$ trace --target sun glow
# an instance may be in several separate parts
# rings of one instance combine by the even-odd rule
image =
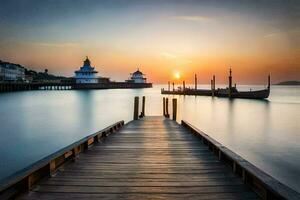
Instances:
[[[180,72],[175,72],[174,75],[175,80],[176,79],[180,79],[181,77],[181,76]]]

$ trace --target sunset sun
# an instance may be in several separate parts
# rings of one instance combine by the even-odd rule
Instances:
[[[176,79],[180,79],[181,77],[181,76],[180,72],[175,72],[174,75],[175,80]]]

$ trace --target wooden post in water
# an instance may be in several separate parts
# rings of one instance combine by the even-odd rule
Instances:
[[[173,98],[175,99],[172,99],[173,107],[172,105],[173,109],[173,113],[172,111],[173,116],[173,120],[175,120],[176,122],[177,116],[177,99]]]
[[[168,81],[168,91],[170,91],[170,81]]]
[[[272,76],[268,75],[268,87],[270,90],[271,81],[271,77]]]
[[[229,90],[229,98],[231,98],[232,94],[232,71],[230,66],[230,73],[228,79],[229,77],[229,88],[228,86]]]
[[[169,115],[168,106],[169,108],[168,103],[168,98],[166,98],[166,108],[165,106],[166,110],[166,111],[165,115],[166,113],[165,117],[169,118],[170,116]]]
[[[215,95],[215,75],[213,75],[213,79],[211,81],[211,87],[212,97],[216,96]]]
[[[163,116],[166,116],[166,107],[165,102],[166,104],[165,100],[165,97],[163,97]]]
[[[212,97],[214,97],[214,93],[213,84],[213,79],[211,79],[211,91]]]
[[[215,88],[216,90],[215,86],[216,84],[215,75],[213,75],[213,88],[215,93]]]
[[[138,120],[138,116],[139,102],[139,97],[136,96],[134,99],[134,114],[133,118],[134,120]]]
[[[183,81],[183,91],[185,91],[185,81]]]
[[[174,82],[172,83],[173,87],[173,92],[175,90],[174,86]]]
[[[195,74],[195,90],[197,90],[197,74]]]
[[[141,113],[139,117],[142,118],[145,116],[145,96],[143,96],[142,99],[142,109]]]

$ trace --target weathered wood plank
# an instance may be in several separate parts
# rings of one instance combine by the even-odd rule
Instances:
[[[44,185],[42,186],[38,186],[32,190],[34,191],[43,192],[50,192],[73,193],[95,193],[93,194],[100,193],[98,194],[105,193],[116,193],[120,194],[125,193],[138,193],[153,194],[157,193],[180,194],[196,194],[219,193],[236,193],[245,192],[249,192],[249,189],[244,186],[245,185],[239,186],[241,185],[235,186],[226,186],[224,185],[212,187],[210,186],[194,186],[182,187],[184,186],[176,187],[165,187],[161,186],[149,187],[136,187],[132,186],[132,187],[128,186],[120,187],[122,186],[114,187],[100,187],[94,186],[96,187],[84,186],[62,186],[58,185],[54,186]]]
[[[258,199],[256,195],[250,192],[244,193],[240,192],[238,196],[236,193],[226,193],[204,194],[167,194],[163,193],[149,194],[130,194],[126,193],[122,194],[110,194],[106,193],[102,194],[93,194],[71,193],[47,193],[31,192],[28,196],[23,199],[31,200],[29,199],[36,200],[44,199],[51,200],[74,199],[84,199],[93,200],[97,199],[108,200],[113,200],[118,199],[125,200],[123,199],[130,200],[142,199],[145,200],[160,200],[164,199],[177,200],[181,199],[190,200],[208,200],[212,199],[225,200],[251,200]]]

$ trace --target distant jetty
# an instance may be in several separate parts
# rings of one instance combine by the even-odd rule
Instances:
[[[144,74],[138,69],[136,72],[132,73],[130,79],[125,81],[126,82],[116,82],[110,81],[110,78],[105,77],[97,76],[98,72],[95,68],[91,66],[91,62],[87,56],[86,58],[83,62],[83,66],[78,70],[75,71],[75,80],[76,86],[73,88],[77,88],[84,89],[82,88],[93,89],[102,89],[103,87],[112,88],[110,89],[117,88],[145,88],[152,87],[152,83],[147,83],[147,79],[145,78],[145,74]]]
[[[280,82],[274,85],[290,85],[291,86],[296,85],[300,85],[300,81],[282,81],[284,82]]]
[[[56,77],[48,75],[48,70],[43,73],[38,73],[39,79],[32,80],[28,78],[24,75],[22,79],[12,79],[8,80],[4,79],[0,80],[0,92],[7,92],[29,90],[77,90],[100,89],[129,89],[148,88],[152,88],[152,83],[148,83],[144,75],[139,69],[135,72],[131,73],[131,77],[126,81],[122,82],[111,81],[110,78],[106,77],[97,76],[98,71],[94,70],[96,68],[91,66],[91,62],[87,56],[83,62],[83,66],[75,71],[75,77],[68,78],[64,77]],[[6,77],[5,73],[2,77]]]
[[[270,91],[270,76],[268,76],[268,84],[266,89],[253,91],[252,90],[248,91],[239,91],[236,86],[236,83],[233,87],[232,80],[232,72],[230,68],[229,78],[228,76],[229,82],[229,84],[227,88],[220,88],[216,89],[215,85],[216,81],[214,75],[211,81],[211,89],[198,89],[197,86],[197,76],[195,73],[195,87],[194,89],[185,87],[185,82],[184,80],[182,86],[177,89],[174,88],[174,83],[172,83],[172,91],[170,88],[170,82],[168,82],[168,91],[163,88],[161,90],[161,94],[174,95],[185,95],[206,96],[210,96],[214,97],[214,96],[218,97],[235,98],[256,99],[264,99],[269,97]]]

